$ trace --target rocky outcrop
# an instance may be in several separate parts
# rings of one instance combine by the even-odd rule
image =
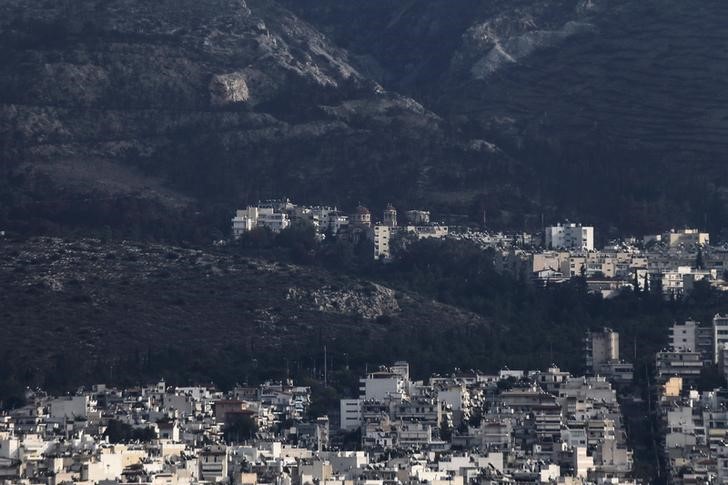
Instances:
[[[396,291],[373,283],[365,283],[353,288],[343,288],[325,287],[310,291],[294,288],[289,289],[287,298],[295,301],[311,303],[318,306],[319,310],[323,312],[347,315],[356,315],[362,318],[371,320],[383,316],[388,316],[401,311],[396,298]]]
[[[213,105],[218,107],[238,103],[243,103],[249,100],[250,94],[245,76],[241,73],[228,73],[230,74],[214,75],[210,85],[211,100]]]

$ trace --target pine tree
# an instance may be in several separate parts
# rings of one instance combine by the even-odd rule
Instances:
[[[705,263],[704,265],[704,260],[702,250],[702,248],[698,248],[698,252],[697,252],[695,264],[696,268],[700,270],[704,269]]]

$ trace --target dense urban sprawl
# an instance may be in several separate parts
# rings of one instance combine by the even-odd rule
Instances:
[[[554,367],[542,372],[505,370],[495,375],[458,371],[449,376],[432,375],[426,382],[411,379],[406,361],[368,373],[361,381],[358,397],[341,401],[339,414],[314,416],[310,413],[311,391],[292,382],[268,382],[257,387],[238,386],[225,394],[208,386],[175,388],[162,382],[146,387],[118,389],[97,385],[68,396],[50,397],[40,391],[28,392],[29,404],[4,415],[0,424],[0,477],[12,483],[193,483],[362,484],[409,483],[458,484],[471,483],[631,483],[632,458],[615,389],[603,376],[575,377]],[[594,357],[608,359],[614,339],[594,341]]]

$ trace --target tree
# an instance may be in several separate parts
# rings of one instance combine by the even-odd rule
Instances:
[[[638,277],[637,271],[635,269],[633,280],[633,290],[635,294],[639,294],[640,290],[639,282]]]
[[[243,415],[234,419],[231,423],[227,424],[224,430],[224,439],[230,443],[237,443],[251,439],[256,435],[258,428],[254,419],[248,415]]]
[[[702,248],[698,248],[698,251],[696,256],[695,265],[696,269],[700,269],[701,270],[705,268],[704,259],[702,251]]]
[[[715,389],[726,385],[726,380],[718,366],[714,365],[707,365],[701,370],[699,378],[696,384],[699,391],[711,391]]]
[[[104,432],[104,436],[108,438],[110,443],[127,443],[135,441],[144,442],[148,442],[156,438],[156,433],[151,427],[139,428],[134,428],[129,424],[113,419],[108,422],[106,431]]]
[[[662,274],[657,274],[655,278],[653,278],[652,284],[650,290],[651,294],[658,298],[660,302],[663,298],[663,293]]]
[[[453,430],[449,424],[445,421],[443,421],[440,427],[440,439],[444,441],[450,441],[452,437],[453,431]]]

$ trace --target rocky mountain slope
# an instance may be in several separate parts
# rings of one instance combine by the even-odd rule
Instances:
[[[63,364],[69,382],[104,376],[111,365],[128,370],[139,364],[128,360],[142,354],[179,356],[158,372],[180,373],[187,379],[201,378],[187,367],[201,360],[208,362],[206,379],[215,371],[235,374],[239,380],[244,377],[242,369],[256,364],[280,372],[283,367],[280,354],[283,350],[290,365],[314,366],[324,344],[329,344],[330,358],[342,359],[345,354],[352,364],[362,363],[376,353],[380,361],[413,356],[451,333],[488,330],[491,324],[480,316],[366,281],[335,275],[318,269],[278,263],[221,252],[126,242],[104,242],[94,239],[65,240],[54,238],[13,239],[0,239],[0,245],[0,357],[13,368],[20,367],[27,383],[42,384],[55,375],[54,367]]]
[[[653,231],[669,225],[703,225],[715,233],[727,228],[728,198],[724,158],[728,153],[728,101],[723,87],[728,71],[726,21],[728,9],[722,2],[695,2],[604,0],[419,0],[348,2],[333,0],[226,0],[145,2],[138,0],[35,2],[0,0],[0,136],[3,161],[0,182],[0,225],[37,233],[68,227],[95,228],[109,226],[128,235],[180,239],[224,232],[232,208],[255,199],[287,195],[302,201],[354,206],[359,201],[378,207],[389,201],[404,207],[427,206],[441,214],[463,214],[480,221],[484,209],[494,225],[535,229],[541,221],[569,217],[627,231]]]
[[[347,53],[331,44],[323,34],[269,0],[148,1],[128,0],[31,3],[15,0],[1,0],[0,5],[0,57],[5,67],[0,74],[0,131],[6,165],[5,218],[19,225],[24,220],[106,219],[113,226],[116,214],[133,209],[106,206],[105,199],[131,195],[155,210],[138,210],[137,220],[149,213],[195,205],[202,211],[217,203],[229,211],[238,203],[285,194],[303,200],[345,204],[367,201],[432,199],[437,193],[454,194],[471,184],[470,176],[476,171],[480,178],[503,171],[504,157],[487,142],[465,143],[452,137],[447,123],[413,99],[385,90],[350,64]]]
[[[590,218],[632,230],[645,230],[660,220],[674,224],[706,224],[716,232],[724,227],[727,195],[725,182],[728,129],[728,99],[723,86],[728,75],[728,34],[723,26],[728,18],[728,6],[723,2],[595,0],[561,0],[550,3],[536,0],[416,0],[396,2],[376,1],[354,4],[332,0],[280,0],[299,15],[312,22],[349,50],[351,57],[378,74],[385,87],[396,87],[469,133],[494,141],[501,149],[536,171],[535,183],[522,182],[546,210],[552,203],[561,214]]]

